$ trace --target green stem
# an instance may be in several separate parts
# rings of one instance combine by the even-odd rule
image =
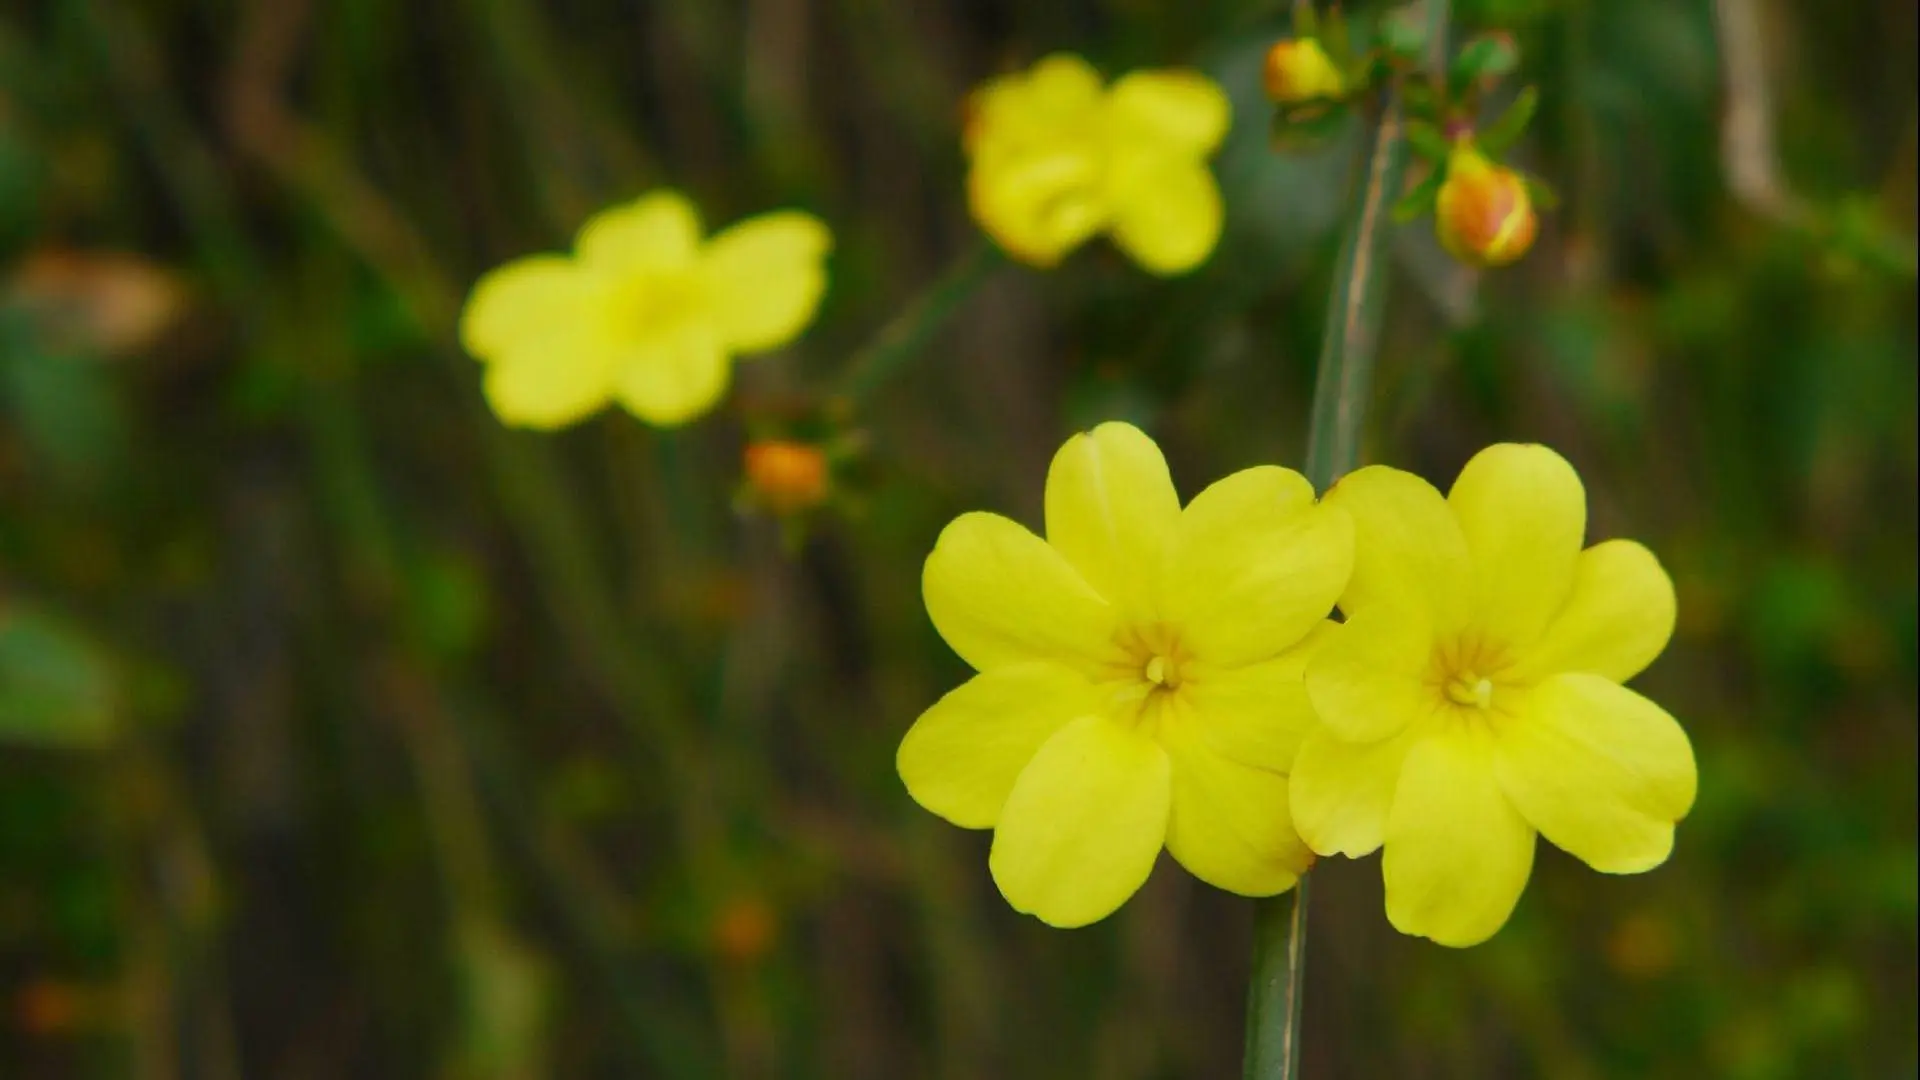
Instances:
[[[1400,94],[1390,91],[1373,130],[1364,180],[1341,247],[1325,327],[1311,414],[1305,472],[1317,489],[1324,491],[1357,464],[1386,294],[1386,260],[1391,206],[1399,191],[1406,157]],[[1249,989],[1244,1080],[1296,1080],[1299,1074],[1299,1038],[1305,958],[1308,881],[1304,875],[1292,891],[1255,902],[1254,955]],[[1447,0],[1426,0],[1426,23],[1429,64],[1438,70],[1444,63]]]
[[[833,411],[843,416],[851,415],[889,376],[918,354],[935,331],[944,325],[962,303],[978,289],[1004,261],[998,249],[983,240],[959,257],[905,309],[890,320],[849,362],[834,396]]]

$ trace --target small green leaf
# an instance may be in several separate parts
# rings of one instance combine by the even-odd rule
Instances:
[[[1561,200],[1557,192],[1544,180],[1531,174],[1521,173],[1522,181],[1534,206],[1541,211],[1550,211],[1558,207]]]
[[[1421,120],[1414,119],[1407,121],[1405,127],[1405,136],[1409,144],[1422,156],[1433,161],[1444,161],[1450,154],[1452,145],[1443,132],[1433,123]]]
[[[1295,152],[1312,148],[1322,144],[1336,134],[1347,119],[1350,109],[1344,102],[1315,101],[1276,109],[1270,128],[1270,141],[1273,149],[1282,152]]]
[[[1445,169],[1435,167],[1427,177],[1397,200],[1391,208],[1392,219],[1401,224],[1408,223],[1432,211],[1445,177]]]
[[[1418,63],[1423,57],[1426,46],[1426,33],[1424,13],[1415,7],[1402,7],[1393,9],[1380,19],[1378,31],[1381,48],[1393,58],[1408,63]]]
[[[1518,46],[1511,34],[1504,32],[1494,32],[1479,35],[1467,41],[1456,56],[1449,70],[1449,80],[1456,96],[1475,84],[1490,84],[1512,73],[1518,67],[1519,57]]]
[[[1319,37],[1318,19],[1313,2],[1296,3],[1293,8],[1294,14],[1293,32],[1295,37],[1300,39],[1315,38]]]
[[[1434,85],[1424,76],[1413,76],[1404,80],[1400,88],[1402,100],[1410,116],[1433,121],[1438,119],[1440,112],[1441,96]]]
[[[1539,94],[1536,86],[1529,85],[1523,89],[1513,102],[1490,124],[1476,132],[1475,143],[1488,155],[1497,157],[1503,154],[1516,143],[1536,114],[1539,102]]]
[[[0,612],[0,742],[78,749],[97,748],[110,740],[115,726],[115,689],[111,667],[96,647],[76,629],[48,615],[16,606]]]
[[[1322,29],[1319,36],[1325,49],[1335,65],[1343,68],[1349,65],[1352,55],[1351,42],[1347,22],[1339,7],[1334,7],[1322,21]]]

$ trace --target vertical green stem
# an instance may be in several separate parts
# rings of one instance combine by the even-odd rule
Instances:
[[[1373,127],[1365,175],[1341,247],[1326,320],[1310,422],[1305,474],[1321,492],[1357,464],[1385,300],[1389,209],[1400,188],[1405,161],[1402,108],[1398,91],[1389,93]],[[1249,988],[1244,1080],[1295,1080],[1298,1076],[1308,882],[1305,875],[1290,892],[1255,902],[1254,957]],[[1425,15],[1430,64],[1437,69],[1444,61],[1447,0],[1427,0]]]

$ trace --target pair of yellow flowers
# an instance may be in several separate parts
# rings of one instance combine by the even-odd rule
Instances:
[[[550,429],[567,426],[614,402],[658,427],[683,424],[711,410],[727,392],[733,356],[781,348],[809,326],[825,290],[831,233],[815,216],[789,210],[750,218],[704,240],[695,206],[677,192],[660,191],[594,216],[580,232],[572,253],[519,259],[487,274],[476,286],[461,317],[462,345],[487,366],[483,389],[496,414],[511,425]],[[1031,70],[992,80],[971,96],[963,138],[971,163],[967,189],[973,215],[1006,252],[1031,265],[1049,267],[1102,231],[1145,268],[1160,275],[1189,271],[1210,255],[1220,235],[1223,205],[1207,161],[1227,132],[1231,111],[1220,87],[1198,73],[1138,71],[1107,86],[1085,60],[1064,54],[1046,58]]]
[[[1584,548],[1585,490],[1566,460],[1540,445],[1495,445],[1470,460],[1447,495],[1407,472],[1374,465],[1345,476],[1320,501],[1300,473],[1267,465],[1227,476],[1181,507],[1158,447],[1135,427],[1111,422],[1071,439],[1054,459],[1045,490],[1045,539],[996,514],[968,513],[946,527],[924,567],[924,601],[940,634],[979,674],[926,711],[903,739],[896,764],[920,805],[963,827],[994,829],[989,869],[1010,904],[1055,926],[1081,926],[1109,915],[1145,882],[1163,846],[1198,878],[1235,893],[1261,897],[1291,888],[1317,855],[1383,853],[1387,917],[1399,930],[1458,947],[1481,942],[1505,924],[1529,877],[1537,833],[1604,873],[1642,872],[1664,861],[1695,795],[1696,769],[1687,736],[1664,710],[1622,685],[1662,651],[1675,623],[1673,585],[1646,547],[1619,539]]]

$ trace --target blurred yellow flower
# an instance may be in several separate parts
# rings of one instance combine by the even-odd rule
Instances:
[[[1292,105],[1321,99],[1338,99],[1345,94],[1345,80],[1317,39],[1310,38],[1277,41],[1266,54],[1263,70],[1263,83],[1268,97],[1277,104]]]
[[[519,259],[487,273],[476,285],[460,317],[462,346],[486,365],[484,391],[497,416],[510,425],[552,429],[571,424],[615,400],[642,420],[662,427],[686,423],[712,408],[726,393],[732,355],[775,349],[796,337],[811,322],[826,284],[824,260],[832,241],[826,226],[808,214],[784,210],[747,219],[703,241],[697,210],[683,195],[662,189],[597,214],[580,230],[572,255],[540,255]]]
[[[1291,808],[1300,834],[1317,853],[1362,856],[1382,846],[1387,915],[1400,931],[1458,947],[1486,940],[1504,924],[1527,883],[1538,833],[1603,873],[1639,873],[1664,862],[1696,792],[1696,769],[1689,740],[1670,714],[1620,684],[1645,668],[1670,640],[1676,614],[1672,583],[1653,555],[1638,543],[1615,539],[1581,550],[1587,515],[1582,483],[1568,462],[1542,446],[1501,444],[1470,460],[1446,497],[1412,474],[1378,466],[1361,469],[1338,482],[1324,501],[1349,512],[1355,527],[1355,563],[1341,607],[1347,620],[1315,655],[1304,679],[1320,722],[1304,740],[1292,771]]]
[[[899,774],[918,803],[963,828],[994,828],[990,872],[1012,906],[1060,928],[1085,925],[1110,914],[1145,882],[1163,845],[1195,876],[1234,893],[1268,896],[1288,889],[1313,859],[1289,823],[1287,771],[1312,716],[1300,675],[1351,569],[1353,527],[1344,513],[1316,504],[1311,486],[1297,473],[1276,467],[1249,468],[1211,485],[1182,510],[1160,450],[1135,427],[1110,422],[1071,439],[1052,461],[1045,492],[1046,539],[997,514],[967,513],[946,527],[926,563],[922,588],[930,617],[945,641],[980,673],[927,710],[907,734],[896,757]]]
[[[964,139],[971,166],[967,187],[973,216],[1001,247],[1018,260],[1049,268],[1094,235],[1105,232],[1144,269],[1163,276],[1194,269],[1212,252],[1222,228],[1222,198],[1207,164],[1231,123],[1228,98],[1210,78],[1188,71],[1140,71],[1124,76],[1108,88],[1094,69],[1078,56],[1059,54],[1045,58],[1028,71],[993,79],[972,94]]]
[[[1517,260],[1529,250],[1538,232],[1538,218],[1524,180],[1515,170],[1488,160],[1468,139],[1457,141],[1446,163],[1446,176],[1435,201],[1436,233],[1445,250],[1464,262],[1481,267],[1504,266]]]

